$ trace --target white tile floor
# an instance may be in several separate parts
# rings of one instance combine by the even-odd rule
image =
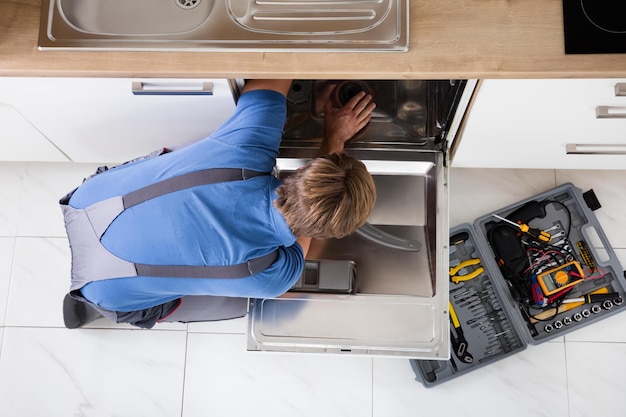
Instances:
[[[69,251],[56,201],[95,169],[94,165],[1,163],[0,172],[0,416],[184,416],[369,416],[373,417],[434,416],[548,416],[552,417],[625,416],[622,399],[626,369],[626,317],[622,313],[553,341],[528,348],[522,352],[429,390],[416,381],[408,360],[358,357],[250,353],[245,350],[246,319],[214,323],[170,324],[145,331],[100,321],[86,329],[68,330],[63,327],[60,303],[69,283]],[[482,170],[452,169],[450,185],[451,227],[568,181],[585,190],[593,187],[603,206],[596,214],[622,262],[626,266],[626,171]]]

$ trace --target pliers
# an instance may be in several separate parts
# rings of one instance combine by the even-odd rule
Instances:
[[[471,272],[463,275],[456,275],[464,268],[470,266],[479,265],[482,261],[478,258],[471,258],[473,259],[466,260],[454,267],[451,267],[449,271],[450,278],[453,283],[457,284],[460,282],[467,281],[477,277],[484,272],[484,267],[480,266],[476,268]]]
[[[467,351],[468,344],[455,311],[451,302],[449,302],[449,312],[451,321],[454,331],[450,330],[452,347],[455,354],[461,361],[465,363],[470,364],[474,362],[473,356]]]

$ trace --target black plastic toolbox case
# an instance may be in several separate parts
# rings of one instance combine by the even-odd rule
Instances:
[[[450,280],[451,358],[447,360],[410,360],[418,380],[428,387],[436,385],[514,354],[526,348],[527,344],[537,344],[553,339],[622,311],[626,282],[621,266],[593,211],[601,206],[592,191],[584,192],[568,183],[476,219],[473,225],[465,224],[452,228],[450,232]],[[527,224],[530,228],[548,232],[551,236],[542,240],[535,231],[523,233],[515,226],[493,215],[518,223]],[[584,298],[590,294],[602,294],[579,302],[563,302],[563,300]]]

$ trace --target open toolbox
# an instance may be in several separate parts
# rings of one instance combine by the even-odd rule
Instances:
[[[476,219],[473,225],[463,224],[450,230],[450,293],[449,302],[451,345],[451,357],[447,360],[410,360],[418,380],[428,387],[436,385],[514,354],[526,348],[527,344],[537,344],[550,340],[619,312],[624,308],[623,301],[626,291],[626,280],[620,264],[593,211],[601,207],[592,190],[585,193],[568,183]]]

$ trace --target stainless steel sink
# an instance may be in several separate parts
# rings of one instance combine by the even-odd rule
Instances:
[[[276,0],[270,1],[246,0],[43,0],[39,38],[39,48],[137,50],[258,50],[349,50],[404,51],[408,49],[408,26],[409,0]]]
[[[214,4],[214,0],[73,0],[54,0],[50,6],[56,5],[59,17],[70,26],[83,33],[92,35],[125,36],[179,34],[191,31],[197,28],[207,20],[211,14]]]

